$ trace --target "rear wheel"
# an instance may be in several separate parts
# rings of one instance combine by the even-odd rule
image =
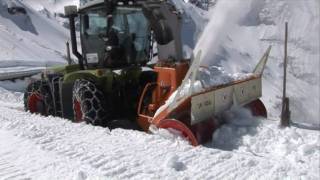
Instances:
[[[25,93],[24,94],[24,107],[26,111],[30,111],[32,113],[38,113],[45,116],[52,115],[54,115],[54,107],[50,89],[48,82],[42,80],[38,80],[29,84]]]
[[[174,119],[167,119],[163,120],[159,123],[158,128],[161,128],[166,129],[170,131],[172,128],[175,132],[176,131],[180,132],[183,137],[189,141],[191,145],[196,146],[198,145],[198,142],[196,138],[190,129],[185,125],[181,122]]]
[[[73,104],[74,118],[74,122],[86,122],[95,125],[106,126],[108,121],[109,118],[110,120],[110,114],[111,110],[107,108],[105,97],[101,90],[97,88],[97,86],[93,83],[87,80],[81,79],[75,81],[73,89]]]

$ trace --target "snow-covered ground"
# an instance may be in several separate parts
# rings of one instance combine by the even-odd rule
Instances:
[[[0,89],[0,118],[0,179],[80,179],[165,179],[284,179],[316,179],[320,178],[319,169],[319,161],[320,156],[319,147],[320,140],[319,131],[312,131],[295,128],[279,129],[278,122],[262,119],[263,120],[251,119],[242,112],[229,120],[236,120],[224,126],[214,134],[213,142],[200,147],[192,147],[180,138],[176,137],[164,130],[152,135],[137,131],[120,129],[110,130],[106,128],[96,127],[82,123],[76,124],[64,119],[51,117],[43,117],[24,112],[22,105],[22,94],[14,93]],[[255,120],[255,124],[249,121]]]

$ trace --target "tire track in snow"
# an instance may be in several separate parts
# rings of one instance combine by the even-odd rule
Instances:
[[[12,162],[16,157],[12,152],[4,150],[1,148],[0,153],[0,179],[5,179],[3,180],[10,179],[29,179],[29,177],[27,173],[21,169],[16,167]],[[6,145],[2,144],[5,142],[5,138],[7,138],[7,136],[4,136],[1,132],[0,135],[0,147],[3,147],[7,146],[7,143]]]

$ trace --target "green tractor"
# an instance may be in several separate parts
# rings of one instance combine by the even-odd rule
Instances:
[[[29,84],[24,95],[24,100],[25,110],[47,116],[51,115],[66,118],[76,122],[86,122],[95,125],[113,127],[118,127],[120,122],[116,122],[112,119],[129,119],[135,122],[137,106],[141,92],[147,83],[155,82],[157,78],[157,74],[150,68],[145,67],[150,58],[152,51],[152,33],[149,22],[146,18],[142,10],[142,5],[145,1],[135,1],[96,0],[82,3],[78,10],[76,6],[65,6],[65,16],[70,20],[70,30],[72,51],[78,60],[78,64],[70,64],[66,66],[48,69],[42,73],[42,78]],[[77,46],[75,23],[76,16],[80,19],[80,34],[82,53],[78,53]]]

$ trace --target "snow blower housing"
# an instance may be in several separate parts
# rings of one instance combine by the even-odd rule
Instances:
[[[70,19],[70,34],[73,54],[78,58],[78,64],[71,65],[49,69],[44,72],[41,80],[29,84],[24,97],[25,109],[33,113],[39,113],[43,115],[53,115],[71,119],[75,122],[86,122],[94,125],[107,126],[111,128],[119,127],[138,128],[149,132],[150,125],[160,128],[174,129],[181,132],[194,146],[209,140],[216,126],[214,118],[217,110],[222,111],[228,110],[235,101],[229,101],[233,95],[243,99],[240,105],[249,107],[255,115],[266,116],[266,110],[259,98],[261,94],[261,73],[258,75],[254,74],[248,78],[222,85],[183,95],[181,89],[186,87],[191,77],[191,88],[195,80],[195,71],[199,70],[200,55],[198,55],[190,66],[190,60],[182,58],[181,27],[182,16],[169,1],[150,0],[146,1],[138,0],[134,1],[98,0],[82,1],[79,10],[74,6],[65,6],[65,15]],[[156,40],[157,44],[159,61],[154,65],[145,67],[150,58],[152,39]],[[80,18],[80,36],[82,53],[78,53],[75,26],[75,17]],[[262,72],[270,50],[268,50],[257,69]],[[169,105],[165,102],[173,98],[175,103]],[[218,100],[224,96],[227,101]],[[117,121],[113,119],[126,119]]]

